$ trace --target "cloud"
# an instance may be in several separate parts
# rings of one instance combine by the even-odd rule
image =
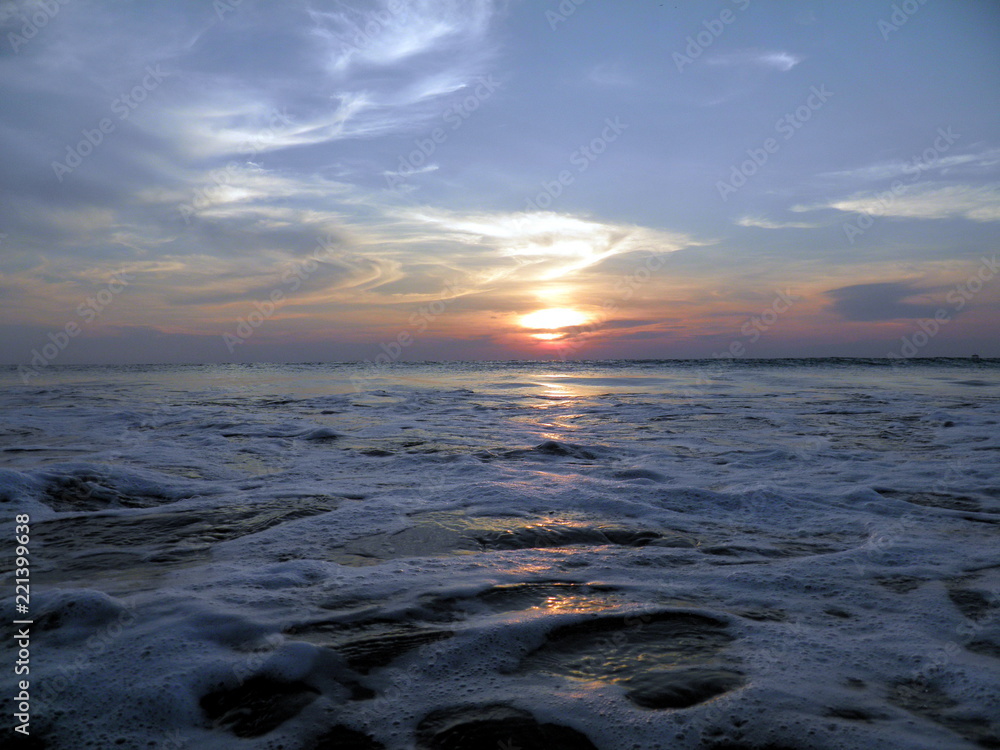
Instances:
[[[768,229],[782,229],[786,228],[807,229],[816,228],[821,225],[803,222],[777,222],[764,218],[749,216],[743,216],[737,222],[738,226]]]
[[[901,218],[930,219],[961,218],[978,222],[1000,222],[1000,184],[989,184],[980,186],[958,185],[939,187],[930,184],[907,186],[900,192],[886,191],[882,193],[860,192],[847,197],[811,205],[792,206],[792,211],[802,212],[820,209],[833,209],[844,212]]]
[[[1000,148],[988,148],[977,153],[942,155],[940,151],[933,149],[921,154],[916,154],[906,160],[889,160],[851,169],[822,173],[820,177],[856,182],[861,181],[886,182],[899,178],[906,178],[912,181],[917,179],[924,173],[932,170],[944,175],[989,173],[1000,164]]]
[[[706,58],[706,62],[711,65],[724,66],[753,66],[777,70],[781,72],[788,72],[806,58],[787,52],[781,51],[743,50],[730,53],[716,54]]]
[[[440,166],[433,162],[417,168],[410,168],[404,171],[396,170],[386,170],[382,172],[383,176],[405,180],[416,175],[433,172],[439,170]]]
[[[249,143],[256,154],[412,131],[441,116],[451,98],[464,95],[490,70],[497,46],[491,35],[501,0],[386,0],[366,3],[336,3],[331,11],[311,10],[305,1],[278,5],[244,2],[220,21],[209,2],[194,10],[181,3],[158,3],[147,13],[145,4],[59,4],[58,17],[14,56],[0,56],[6,99],[13,92],[43,102],[47,97],[59,102],[56,118],[37,104],[22,109],[12,135],[38,133],[38,122],[18,122],[33,117],[68,121],[66,134],[53,143],[79,137],[80,128],[110,115],[109,102],[142,81],[148,65],[164,71],[165,80],[128,114],[128,127],[119,124],[113,140],[120,143],[127,128],[145,153],[169,150],[187,162],[242,154]]]
[[[315,25],[312,33],[328,43],[327,66],[338,74],[354,73],[358,68],[394,66],[425,54],[474,44],[482,40],[496,11],[495,3],[490,0],[412,0],[401,2],[397,0],[384,0],[363,8],[341,4],[339,10],[327,11],[310,10]]]
[[[928,290],[919,289],[907,282],[879,282],[854,285],[828,290],[825,294],[834,299],[832,309],[844,318],[853,321],[884,321],[889,320],[930,318],[940,309],[939,305],[927,303],[909,302],[910,297],[926,296]]]
[[[424,208],[402,211],[402,217],[432,230],[441,238],[483,251],[488,250],[503,258],[513,259],[517,264],[516,271],[508,267],[507,273],[515,272],[524,280],[545,281],[564,278],[583,271],[611,257],[646,249],[660,253],[675,251],[694,243],[686,236],[642,227],[596,221],[584,217],[551,212],[491,213],[463,213]]]

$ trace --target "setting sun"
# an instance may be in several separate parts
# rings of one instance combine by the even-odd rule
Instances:
[[[527,328],[536,329],[546,329],[550,330],[581,325],[588,321],[588,316],[578,311],[566,308],[550,308],[536,311],[521,317],[521,325]]]

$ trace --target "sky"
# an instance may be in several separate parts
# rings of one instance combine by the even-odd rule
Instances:
[[[141,0],[0,0],[0,362],[40,372],[53,365],[119,363],[667,358],[1000,356],[1000,117],[1000,4],[989,0],[842,0],[673,2],[653,0]]]

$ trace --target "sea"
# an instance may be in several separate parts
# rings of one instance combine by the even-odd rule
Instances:
[[[0,521],[4,581],[0,654],[1,746],[54,749],[461,750],[788,750],[1000,748],[1000,359],[663,361],[50,366],[23,381],[15,367],[0,371]]]

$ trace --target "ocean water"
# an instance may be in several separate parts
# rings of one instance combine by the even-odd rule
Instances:
[[[598,748],[602,750],[712,748],[1000,748],[1000,361],[789,360],[785,361],[316,365],[53,367],[25,386],[12,368],[0,373],[0,528],[4,529],[4,620],[30,617],[30,742],[35,748],[227,748],[307,750],[326,748]],[[30,612],[14,613],[15,518],[30,517]],[[15,724],[18,646],[7,636],[0,649],[5,742]]]

